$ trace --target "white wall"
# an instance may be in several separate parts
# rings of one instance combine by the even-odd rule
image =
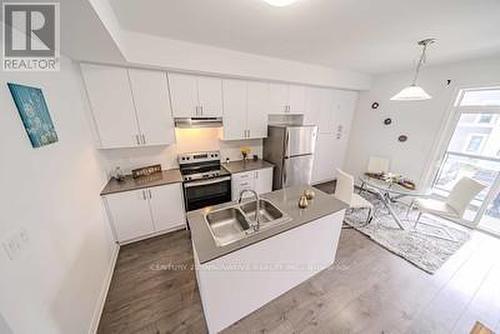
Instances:
[[[356,175],[360,175],[365,172],[369,157],[373,155],[385,157],[391,159],[391,170],[408,176],[421,185],[429,181],[426,172],[433,160],[434,149],[438,144],[451,107],[459,87],[464,86],[483,86],[500,84],[500,58],[496,57],[433,67],[425,67],[418,82],[429,93],[433,96],[432,100],[416,102],[395,102],[388,99],[411,82],[412,72],[383,75],[375,77],[372,88],[366,92],[361,92],[351,131],[346,167],[348,171]],[[400,134],[406,134],[409,138],[406,143],[400,143],[397,139]],[[393,118],[393,124],[385,127],[383,120],[388,117]],[[375,110],[371,109],[372,102],[380,102],[380,107]],[[452,80],[451,86],[445,85],[448,79]]]
[[[108,173],[114,170],[119,165],[124,172],[130,173],[131,169],[158,163],[162,164],[162,169],[178,168],[177,159],[177,154],[188,152],[216,150],[220,150],[222,160],[225,161],[228,157],[231,161],[236,160],[241,160],[240,147],[245,146],[249,146],[252,150],[252,155],[255,154],[262,158],[262,140],[221,141],[223,128],[201,128],[199,129],[176,129],[176,144],[168,146],[163,146],[143,148],[100,150],[102,158],[106,165],[106,169]]]
[[[108,224],[105,218],[99,193],[105,181],[105,176],[92,142],[86,112],[87,105],[83,95],[81,79],[77,65],[62,57],[61,71],[56,73],[2,73],[0,79],[0,155],[2,159],[0,164],[1,206],[0,236],[2,242],[10,234],[23,229],[28,235],[28,247],[14,260],[10,260],[0,246],[0,312],[14,333],[88,333],[115,247]],[[20,83],[42,88],[59,138],[58,143],[34,149],[31,145],[7,87],[6,82]]]

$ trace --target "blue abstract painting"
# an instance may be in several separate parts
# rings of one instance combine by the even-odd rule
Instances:
[[[58,137],[53,124],[42,90],[38,88],[11,83],[7,83],[8,86],[25,128],[33,147],[36,148],[54,143],[58,141]]]

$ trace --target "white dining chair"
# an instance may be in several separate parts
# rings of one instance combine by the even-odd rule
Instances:
[[[389,159],[381,157],[373,156],[369,158],[367,170],[370,173],[388,173],[389,171],[389,166],[390,162]]]
[[[339,169],[337,169],[337,177],[336,186],[334,194],[336,198],[345,202],[348,204],[350,209],[368,209],[368,213],[365,225],[369,224],[372,218],[373,205],[368,201],[359,195],[354,192],[354,178],[350,175]]]
[[[468,206],[472,201],[486,186],[468,177],[462,177],[454,186],[450,192],[449,196],[444,200],[439,200],[428,198],[419,198],[414,200],[414,205],[419,212],[414,225],[414,229],[416,229],[418,224],[422,224],[434,226],[434,224],[426,223],[420,221],[421,216],[426,213],[449,219],[458,219],[462,218]],[[442,228],[450,238],[444,238],[450,240],[455,240],[451,234],[446,228]]]

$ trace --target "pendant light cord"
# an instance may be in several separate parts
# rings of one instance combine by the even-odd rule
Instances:
[[[424,45],[423,43],[423,48],[421,56],[417,65],[415,74],[414,79],[412,83],[413,86],[417,85],[416,84],[417,79],[419,75],[421,68],[425,62],[426,60],[426,50],[429,43],[425,43]]]

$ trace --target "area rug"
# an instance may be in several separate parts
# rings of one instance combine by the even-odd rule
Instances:
[[[366,226],[367,210],[350,210],[346,213],[345,222],[383,247],[408,261],[417,267],[428,273],[433,274],[459,249],[470,239],[470,230],[452,223],[448,223],[430,215],[422,215],[420,222],[430,223],[439,227],[420,224],[414,229],[414,222],[417,214],[416,209],[406,217],[408,207],[403,203],[393,203],[394,210],[402,220],[405,230],[400,230],[394,220],[378,197],[370,192],[364,191],[361,195],[375,206],[373,221]],[[441,227],[446,227],[448,231],[456,241],[446,240],[428,234],[447,236]]]

